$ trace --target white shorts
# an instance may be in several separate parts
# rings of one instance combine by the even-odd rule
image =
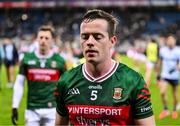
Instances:
[[[26,126],[40,126],[40,124],[44,126],[51,126],[55,125],[55,118],[56,108],[44,108],[42,109],[29,110],[27,109],[25,110],[25,114]]]
[[[147,60],[146,67],[147,69],[151,69],[155,67],[155,63],[148,61]]]

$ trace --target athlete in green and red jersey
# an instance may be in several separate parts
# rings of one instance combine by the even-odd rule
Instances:
[[[111,51],[112,47],[116,44],[117,38],[115,34],[116,28],[116,19],[111,15],[101,10],[89,10],[84,16],[81,24],[80,33],[80,41],[86,62],[82,65],[75,68],[67,72],[63,75],[58,83],[56,91],[55,91],[57,103],[56,114],[56,125],[66,125],[69,123],[73,125],[134,125],[132,124],[141,125],[149,125],[154,126],[155,124],[150,97],[150,93],[141,75],[136,72],[125,65],[112,60],[111,55]]]
[[[12,108],[13,106],[12,118],[13,124],[16,124],[17,118],[17,109],[21,100],[23,93],[23,88],[24,82],[26,77],[28,85],[27,105],[27,109],[25,113],[26,125],[31,126],[36,126],[40,124],[38,123],[42,123],[42,125],[54,125],[55,115],[55,110],[56,104],[54,94],[53,95],[55,86],[56,88],[56,83],[59,79],[59,78],[65,70],[65,62],[63,58],[58,54],[54,53],[51,49],[53,38],[54,35],[52,27],[48,26],[42,26],[39,30],[37,36],[37,40],[39,44],[39,45],[38,49],[34,52],[30,53],[26,53],[22,61],[21,62],[19,73],[16,80],[14,88],[13,101],[13,103]]]

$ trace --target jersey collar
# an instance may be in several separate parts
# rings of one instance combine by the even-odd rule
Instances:
[[[96,82],[99,83],[104,81],[110,77],[116,70],[119,64],[118,62],[114,61],[113,60],[113,65],[111,69],[104,75],[100,77],[96,78],[92,77],[87,71],[86,66],[86,64],[83,64],[82,69],[83,74],[86,79],[92,82]]]
[[[35,55],[39,58],[45,58],[46,59],[51,57],[52,56],[54,52],[52,51],[48,51],[50,52],[46,55],[41,55],[38,51],[37,49],[35,52]]]

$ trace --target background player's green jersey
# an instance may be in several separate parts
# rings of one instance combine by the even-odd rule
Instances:
[[[133,119],[139,119],[148,117],[153,115],[152,106],[150,100],[150,94],[148,89],[141,75],[136,72],[125,65],[120,63],[114,63],[114,65],[108,73],[103,76],[98,78],[94,78],[86,71],[85,64],[78,67],[67,72],[63,75],[58,83],[56,92],[57,108],[57,112],[62,116],[69,115],[70,124],[75,125],[124,125],[133,124]]]
[[[37,52],[33,53],[26,53],[21,63],[20,68],[19,74],[23,75],[27,78],[28,88],[28,98],[27,109],[49,108],[57,106],[56,105],[55,98],[53,92],[54,94],[54,88],[56,87],[56,83],[59,79],[60,75],[65,71],[65,62],[63,58],[61,58],[59,54],[51,53],[47,56],[44,57],[40,56]]]

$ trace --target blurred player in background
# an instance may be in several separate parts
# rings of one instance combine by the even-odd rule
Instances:
[[[18,62],[18,52],[16,47],[11,38],[11,36],[7,35],[9,36],[5,36],[4,41],[3,47],[4,53],[4,62],[6,70],[7,76],[7,82],[8,80],[7,86],[8,88],[12,88],[14,84],[15,76],[15,66]]]
[[[176,37],[175,39],[174,35],[169,35],[167,38],[166,45],[160,49],[160,59],[158,63],[158,66],[161,67],[161,72],[160,74],[161,78],[158,84],[159,84],[160,90],[163,106],[164,108],[162,112],[160,113],[159,118],[162,119],[169,115],[170,115],[170,111],[168,109],[166,96],[167,94],[167,88],[169,83],[172,87],[173,99],[173,107],[172,118],[176,119],[178,117],[178,113],[176,109],[178,102],[178,92],[179,74],[179,68],[180,52],[180,48],[176,46]]]
[[[158,44],[155,39],[153,39],[147,44],[146,53],[147,59],[146,68],[145,79],[148,86],[150,86],[151,76],[153,70],[157,71],[154,69],[158,60],[159,54],[159,48]],[[156,75],[156,72],[155,73]]]
[[[13,124],[17,125],[18,115],[18,108],[23,94],[23,90],[25,78],[27,79],[28,89],[27,104],[27,108],[25,112],[25,116],[26,124],[28,126],[33,126],[46,125],[50,126],[54,125],[55,115],[55,109],[56,105],[55,98],[53,94],[56,83],[65,70],[65,61],[60,55],[53,52],[51,47],[54,39],[54,29],[50,26],[43,26],[39,28],[37,35],[38,48],[35,51],[30,53],[26,53],[21,63],[19,73],[17,76],[14,88],[13,98],[12,111],[12,120]]]
[[[2,84],[1,80],[2,82],[1,73],[2,75],[1,70],[1,66],[3,62],[4,58],[4,53],[2,45],[0,45],[0,91],[2,88]]]
[[[154,126],[155,124],[154,118],[152,110],[152,106],[150,100],[150,94],[141,75],[136,72],[125,65],[118,62],[112,59],[112,55],[111,50],[116,43],[117,39],[116,34],[117,22],[116,18],[109,14],[101,10],[95,10],[97,9],[89,11],[85,14],[81,23],[80,32],[80,42],[83,52],[84,56],[86,60],[85,63],[69,71],[62,76],[58,84],[56,92],[57,100],[56,126],[69,124],[76,125],[130,125],[134,124],[141,125],[149,125]]]
[[[144,53],[145,51],[145,49],[141,47],[132,47],[128,49],[126,53],[127,56],[132,59],[132,61],[134,68],[133,69],[138,72],[140,72],[140,68],[142,65],[142,64],[146,63],[147,59]]]

